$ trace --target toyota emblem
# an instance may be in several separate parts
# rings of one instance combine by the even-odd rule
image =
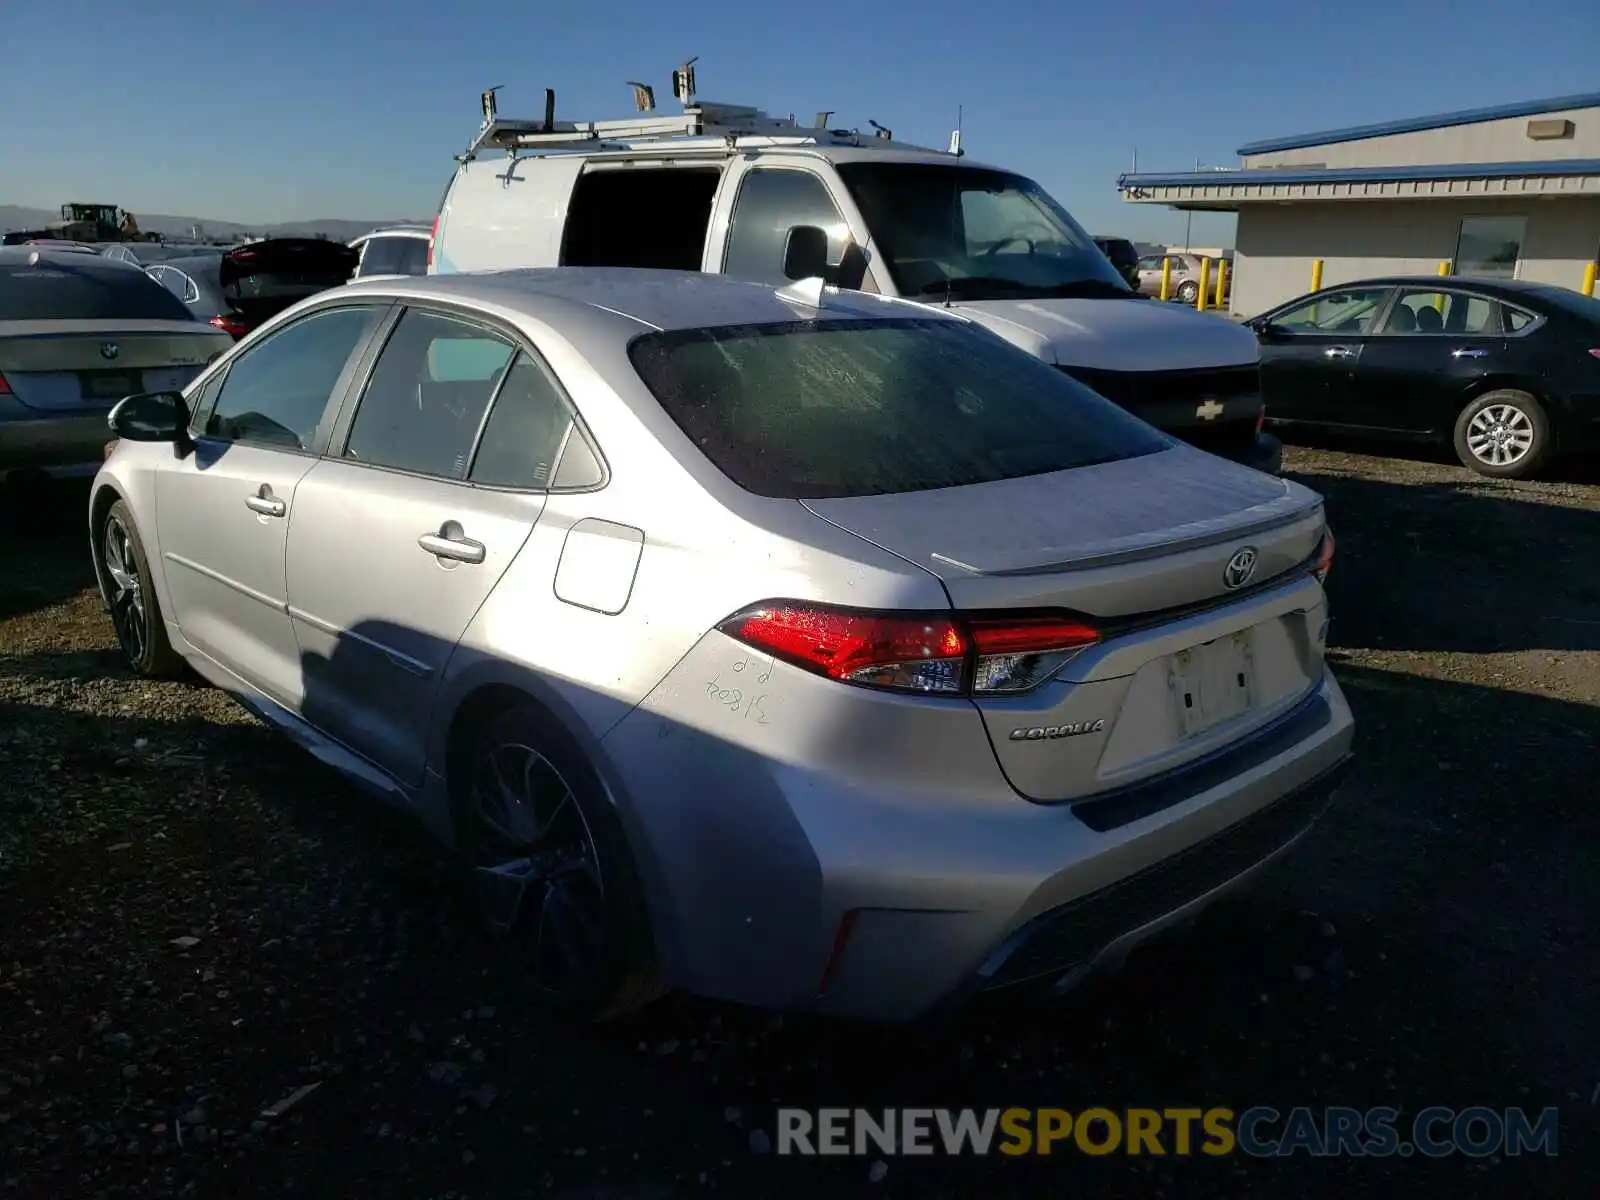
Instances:
[[[119,353],[119,347],[117,343],[110,341],[100,343],[100,353],[103,358],[109,361],[117,358]]]
[[[1224,585],[1230,590],[1242,587],[1253,577],[1258,561],[1258,554],[1256,548],[1247,546],[1235,552],[1226,565],[1224,572]]]

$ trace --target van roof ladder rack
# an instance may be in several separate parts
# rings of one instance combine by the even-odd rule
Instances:
[[[497,110],[498,85],[481,93],[483,123],[459,161],[469,160],[484,150],[499,149],[512,155],[535,154],[546,147],[553,151],[595,149],[618,143],[619,148],[675,139],[699,138],[720,139],[735,147],[740,138],[775,138],[799,143],[857,145],[875,143],[881,148],[926,149],[892,141],[891,131],[871,121],[876,137],[864,136],[853,130],[826,128],[831,112],[818,112],[814,126],[801,126],[793,116],[774,117],[758,107],[697,100],[694,90],[693,58],[674,71],[673,90],[684,111],[677,115],[656,113],[654,90],[647,84],[629,81],[640,116],[613,120],[556,121],[554,89],[546,88],[543,119],[500,118]]]

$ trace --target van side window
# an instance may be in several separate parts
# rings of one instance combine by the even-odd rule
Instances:
[[[751,170],[743,178],[733,213],[723,268],[728,276],[785,287],[789,282],[782,269],[788,229],[799,224],[821,227],[828,235],[830,264],[839,262],[850,233],[824,184],[817,176],[803,171],[772,168]]]
[[[649,268],[697,271],[701,268],[713,201],[721,175],[721,168],[640,167],[617,170],[587,170],[579,176],[569,205],[561,259],[562,265]]]

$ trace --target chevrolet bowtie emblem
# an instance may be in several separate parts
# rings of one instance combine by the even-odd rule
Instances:
[[[1196,417],[1205,420],[1215,419],[1225,411],[1225,407],[1213,397],[1207,397],[1197,408],[1195,413]]]

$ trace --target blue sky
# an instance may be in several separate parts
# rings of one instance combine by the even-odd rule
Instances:
[[[650,5],[603,0],[545,4],[504,0],[4,0],[5,58],[0,75],[0,202],[54,208],[66,199],[118,203],[131,210],[258,222],[323,217],[383,218],[432,214],[458,151],[477,126],[479,90],[502,83],[502,113],[535,112],[552,85],[564,120],[630,115],[630,78],[655,84],[659,107],[671,110],[670,68],[696,54],[700,98],[754,104],[807,121],[817,109],[835,109],[835,124],[885,123],[901,138],[943,146],[961,103],[968,155],[1032,174],[1095,231],[1159,240],[1182,239],[1184,215],[1120,203],[1113,182],[1137,154],[1141,170],[1233,163],[1237,146],[1256,138],[1595,89],[1600,16],[1598,0],[1350,0],[1326,6],[1255,0],[974,3],[970,0],[819,1],[768,8],[732,0]],[[1231,218],[1197,215],[1194,244],[1231,238]]]

